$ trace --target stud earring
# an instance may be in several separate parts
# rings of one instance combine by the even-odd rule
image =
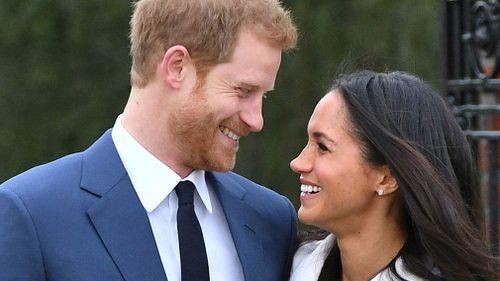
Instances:
[[[380,196],[384,195],[384,190],[383,189],[379,189],[377,192],[378,195]]]

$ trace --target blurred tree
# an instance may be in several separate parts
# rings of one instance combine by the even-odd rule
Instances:
[[[84,149],[107,128],[111,127],[117,115],[121,112],[129,93],[128,24],[132,3],[121,0],[42,0],[0,1],[0,127],[0,182],[32,166],[51,160],[68,153]],[[439,52],[439,1],[339,0],[282,1],[292,12],[301,32],[298,49],[284,56],[275,88],[264,105],[265,127],[263,133],[243,138],[236,171],[285,194],[298,205],[299,177],[289,170],[289,162],[299,153],[306,141],[306,125],[316,103],[327,90],[336,73],[362,66],[377,70],[396,69],[414,72],[437,86],[441,80]]]
[[[114,119],[125,103],[129,92],[128,75],[129,68],[128,47],[128,23],[130,11],[130,4],[120,0],[88,0],[84,1],[64,0],[55,0],[33,1],[0,1],[0,34],[2,41],[0,48],[0,180],[1,181],[34,165],[48,161],[70,152],[83,149],[105,129],[113,125]]]

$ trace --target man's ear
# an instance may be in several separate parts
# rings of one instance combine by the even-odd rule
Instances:
[[[165,53],[162,61],[160,66],[161,76],[164,81],[172,88],[180,88],[183,82],[186,78],[187,73],[191,70],[193,66],[190,55],[186,47],[179,45],[175,45],[168,49]]]
[[[379,180],[377,184],[375,192],[379,195],[385,195],[390,194],[398,190],[398,184],[396,179],[387,165],[385,165],[380,168],[380,175]]]

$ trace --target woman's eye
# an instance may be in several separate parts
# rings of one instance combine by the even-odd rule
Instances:
[[[317,143],[318,147],[321,151],[328,151],[328,148],[322,143]]]

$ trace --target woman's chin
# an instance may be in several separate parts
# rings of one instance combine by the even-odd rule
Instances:
[[[307,210],[302,206],[301,206],[298,211],[297,215],[300,222],[307,225],[313,225],[314,220],[311,217],[309,210]]]

